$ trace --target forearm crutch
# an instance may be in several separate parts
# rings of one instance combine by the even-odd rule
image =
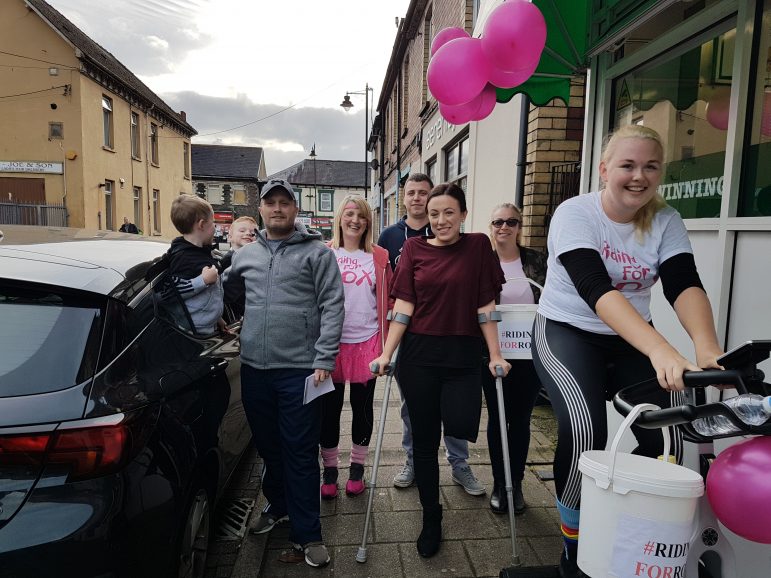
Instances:
[[[369,492],[361,545],[358,549],[355,560],[360,563],[365,563],[367,560],[367,540],[370,521],[377,481],[380,457],[388,407],[391,387],[395,369],[396,359],[399,350],[396,351],[391,361],[385,368],[386,376],[386,380],[381,409],[379,426],[377,434],[373,466],[371,476],[368,484]],[[379,365],[373,364],[370,368],[374,375],[379,372]]]

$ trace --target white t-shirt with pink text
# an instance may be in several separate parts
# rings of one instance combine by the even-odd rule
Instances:
[[[680,215],[671,207],[662,208],[654,217],[650,232],[645,234],[641,244],[636,238],[634,225],[630,223],[617,223],[610,220],[602,209],[600,191],[569,198],[558,207],[550,224],[548,240],[548,273],[545,287],[539,302],[539,312],[550,320],[565,322],[584,330],[601,334],[615,334],[613,330],[604,323],[579,295],[567,272],[560,262],[559,256],[569,251],[581,248],[595,249],[600,254],[614,287],[622,293],[646,321],[650,321],[650,289],[658,279],[659,264],[678,254],[693,253],[686,229]]]
[[[341,339],[341,343],[360,343],[368,340],[378,331],[375,271],[373,254],[360,250],[349,252],[342,248],[333,249],[341,274],[344,288],[345,300],[345,316]]]

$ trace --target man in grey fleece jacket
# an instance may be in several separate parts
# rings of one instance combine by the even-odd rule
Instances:
[[[256,241],[244,247],[234,255],[231,267],[224,274],[225,291],[229,299],[245,292],[245,313],[240,336],[241,346],[242,401],[257,447],[266,467],[262,488],[269,503],[251,531],[263,534],[288,516],[291,524],[290,540],[310,566],[325,566],[330,560],[321,537],[318,452],[321,422],[321,405],[318,398],[303,406],[304,380],[312,373],[317,384],[327,378],[335,365],[344,316],[344,289],[334,254],[321,241],[321,235],[294,221],[298,211],[291,184],[275,178],[263,186],[259,209],[266,228],[258,233]]]

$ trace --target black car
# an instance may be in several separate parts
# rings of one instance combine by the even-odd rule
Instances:
[[[0,225],[0,577],[203,576],[214,506],[251,438],[241,401],[239,347],[237,334],[195,335],[187,316],[163,305],[156,286],[163,274],[148,275],[148,270],[168,248],[168,244],[127,234],[83,230]]]

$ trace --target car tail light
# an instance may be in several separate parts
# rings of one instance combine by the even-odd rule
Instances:
[[[40,466],[51,436],[50,432],[39,434],[0,436],[0,466],[5,465],[13,465],[36,466]]]
[[[154,421],[155,411],[140,410],[129,415],[111,416],[105,419],[85,420],[79,423],[70,422],[52,432],[0,436],[0,465],[34,465],[43,466],[51,464],[68,466],[68,481],[74,481],[102,476],[116,471],[131,459],[143,445]]]

